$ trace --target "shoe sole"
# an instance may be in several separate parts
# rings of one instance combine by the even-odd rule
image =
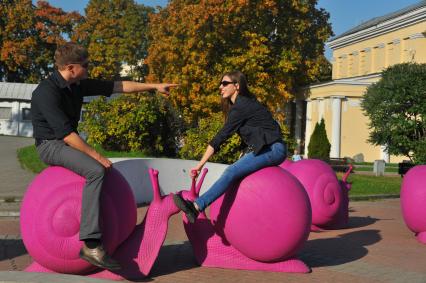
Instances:
[[[187,217],[188,221],[193,224],[194,222],[195,224],[195,216],[192,211],[187,205],[185,201],[179,196],[175,194],[173,197],[174,202],[178,208],[184,212]]]
[[[93,265],[103,269],[112,270],[120,270],[121,268],[121,266],[109,266],[111,267],[105,266],[103,265],[98,262],[93,260],[92,258],[88,257],[80,252],[79,255],[80,258],[88,262]]]

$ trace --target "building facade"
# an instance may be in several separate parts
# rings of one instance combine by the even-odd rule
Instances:
[[[331,144],[330,157],[335,158],[351,157],[359,162],[363,161],[370,162],[381,158],[387,162],[399,162],[405,157],[401,156],[389,156],[383,146],[374,146],[368,143],[369,133],[369,119],[364,114],[361,108],[361,102],[367,87],[381,78],[381,72],[388,67],[396,64],[408,62],[426,63],[426,1],[422,1],[416,4],[390,14],[370,20],[330,40],[327,44],[332,50],[332,81],[309,86],[297,95],[295,102],[287,109],[292,115],[290,123],[301,151],[307,156],[310,137],[317,122],[324,118],[328,137]]]
[[[33,137],[33,130],[31,120],[31,98],[33,90],[37,87],[37,84],[9,83],[0,82],[0,135],[7,135]]]

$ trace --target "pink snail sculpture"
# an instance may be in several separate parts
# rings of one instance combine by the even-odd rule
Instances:
[[[401,185],[400,199],[403,218],[408,228],[415,233],[417,240],[422,243],[426,244],[426,172],[426,165],[418,165],[410,169],[404,176]]]
[[[25,270],[29,272],[52,272],[78,274],[84,274],[92,277],[116,280],[129,279],[140,279],[149,273],[156,259],[167,232],[169,217],[179,211],[173,202],[171,195],[161,197],[158,182],[158,171],[150,169],[150,175],[154,193],[153,200],[147,212],[144,220],[140,225],[136,225],[136,206],[133,194],[127,182],[117,170],[113,169],[109,171],[104,182],[101,203],[101,225],[103,232],[103,240],[106,250],[111,254],[121,263],[123,269],[114,273],[107,270],[99,271],[78,256],[82,244],[78,239],[81,208],[82,191],[85,179],[78,175],[62,167],[49,167],[37,176],[30,185],[25,195],[21,209],[21,229],[23,241],[27,250],[35,261]]]
[[[312,224],[311,231],[317,231],[323,229],[335,229],[344,228],[348,223],[348,210],[349,200],[348,193],[352,185],[347,183],[347,179],[352,169],[351,165],[340,182],[337,178],[331,166],[323,161],[316,159],[306,159],[300,161],[294,162],[287,160],[283,162],[280,166],[296,177],[304,187],[309,197],[312,208]]]
[[[236,269],[259,270],[281,272],[294,272],[305,273],[311,270],[303,262],[294,256],[300,250],[309,236],[311,220],[311,209],[308,197],[302,186],[295,177],[279,167],[269,167],[260,170],[246,177],[238,184],[238,188],[231,188],[220,198],[213,203],[210,208],[210,221],[204,212],[200,214],[194,224],[189,223],[184,214],[183,219],[185,230],[192,245],[197,262],[203,266]],[[181,192],[184,198],[194,200],[198,195],[207,169],[205,169],[197,185],[193,182],[191,190]]]

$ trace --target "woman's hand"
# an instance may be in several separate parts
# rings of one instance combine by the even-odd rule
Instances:
[[[197,177],[202,168],[202,166],[199,166],[199,165],[195,167],[190,170],[190,177]]]

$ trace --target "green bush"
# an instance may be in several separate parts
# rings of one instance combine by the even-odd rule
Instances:
[[[124,94],[108,101],[103,97],[94,100],[85,106],[85,112],[83,116],[83,121],[80,125],[80,130],[87,134],[89,143],[99,145],[106,150],[113,151],[141,151],[148,155],[158,156],[159,155],[174,156],[176,152],[176,141],[177,131],[176,120],[173,116],[173,110],[167,102],[161,97],[150,94]]]
[[[331,145],[327,137],[327,133],[326,132],[324,119],[321,119],[321,122],[316,124],[308,146],[308,157],[318,159],[325,160],[325,161],[329,160]]]
[[[186,159],[191,159],[200,160],[208,144],[218,131],[223,127],[224,121],[222,113],[214,113],[211,117],[199,119],[198,127],[188,129],[185,134],[183,140],[183,146],[179,151],[179,157]],[[223,143],[219,151],[212,156],[209,161],[229,164],[235,162],[238,158],[241,152],[241,141],[238,135],[235,134]]]

